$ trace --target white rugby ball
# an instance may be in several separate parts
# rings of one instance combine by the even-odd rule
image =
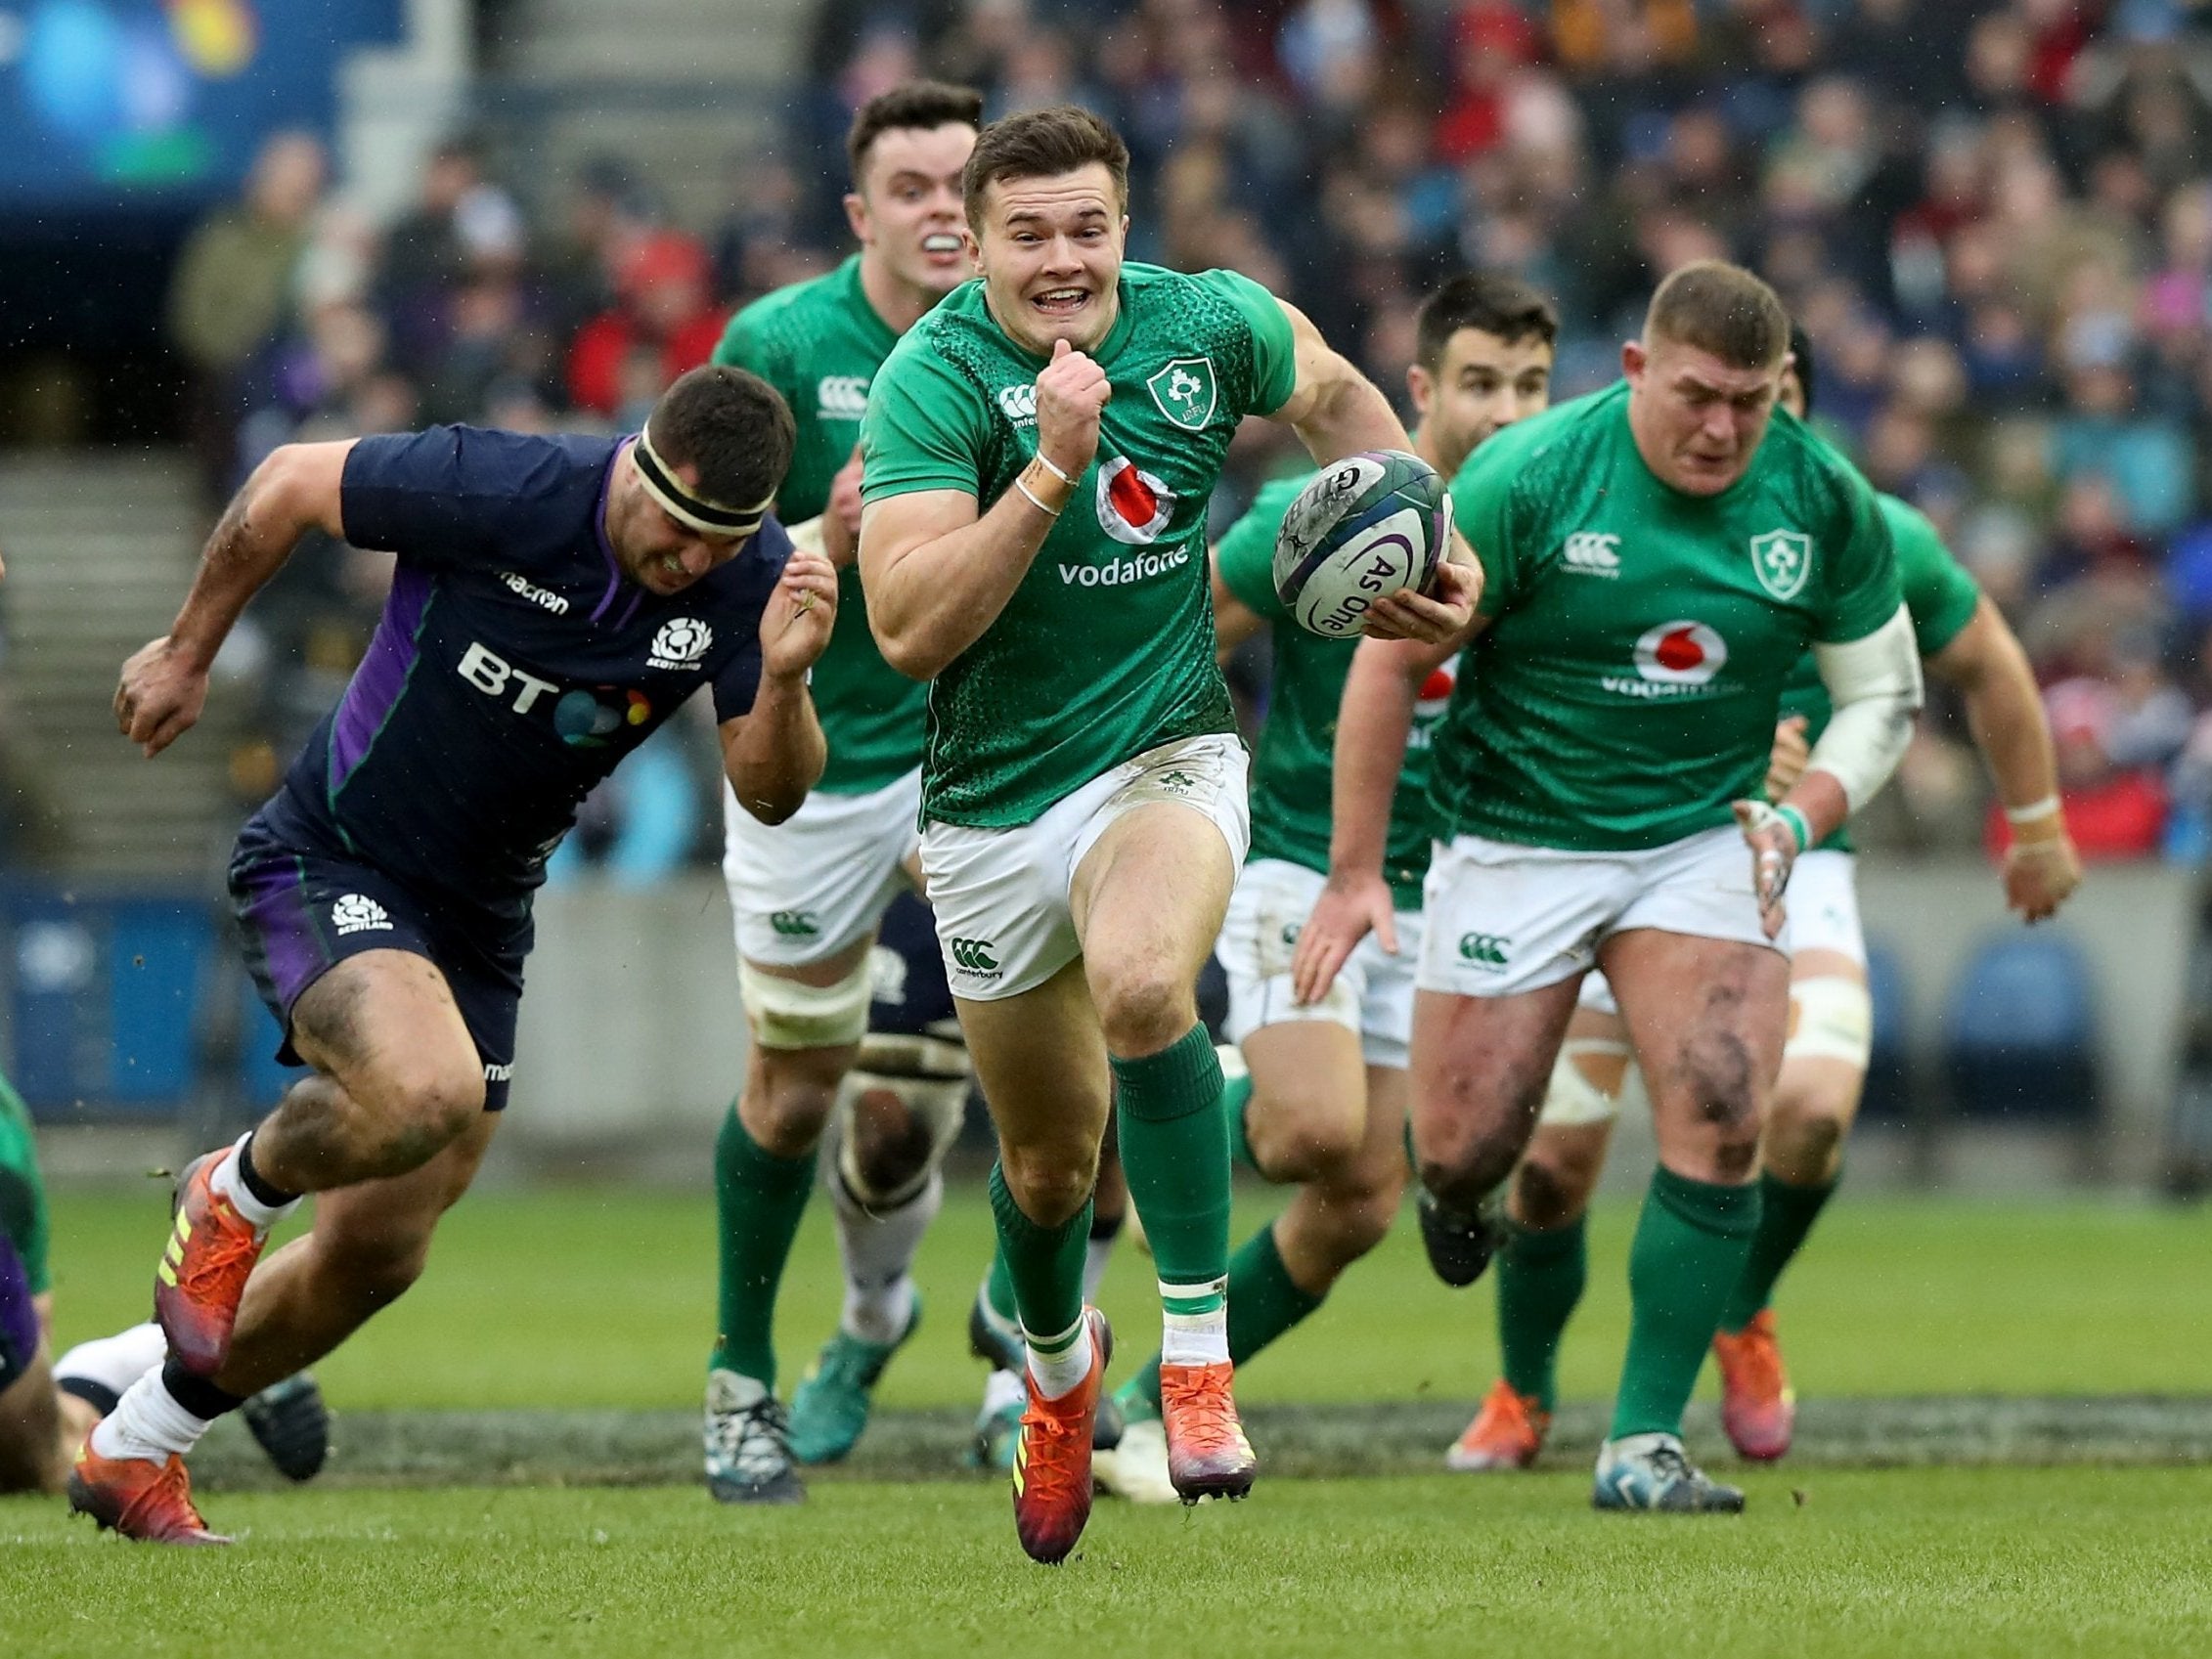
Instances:
[[[1348,638],[1358,635],[1375,601],[1405,589],[1427,591],[1450,539],[1451,502],[1444,479],[1422,458],[1402,451],[1357,453],[1321,469],[1290,504],[1278,534],[1272,572],[1277,593],[1300,628],[1323,637]]]

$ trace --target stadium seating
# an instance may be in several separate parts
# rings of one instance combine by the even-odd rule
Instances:
[[[1868,977],[1873,1008],[1873,1048],[1860,1111],[1864,1118],[1900,1125],[1910,1120],[1915,1113],[1908,1026],[1911,991],[1900,957],[1894,949],[1870,939],[1868,947]]]
[[[2097,1044],[2097,1012],[2090,966],[2082,950],[2062,934],[2008,932],[1979,946],[1966,963],[1952,988],[1944,1012],[1943,1064],[1955,1112],[1965,1119],[2084,1124],[2096,1121],[2101,1106]]]

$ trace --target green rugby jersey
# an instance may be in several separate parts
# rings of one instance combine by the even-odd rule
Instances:
[[[931,684],[922,817],[982,828],[1022,825],[1115,765],[1164,742],[1235,728],[1228,693],[1217,666],[1206,555],[1205,515],[1230,440],[1245,415],[1273,413],[1296,386],[1293,335],[1281,307],[1262,287],[1231,272],[1185,274],[1127,263],[1120,274],[1118,319],[1093,355],[1113,385],[1096,454],[1005,609]],[[905,493],[956,489],[990,509],[1036,454],[1035,379],[1047,361],[1017,346],[989,315],[980,280],[955,291],[903,339],[877,377],[863,425],[864,496],[871,502]]]
[[[1912,621],[1919,652],[1924,659],[1937,655],[1958,636],[1974,615],[1981,594],[1976,582],[1946,550],[1932,523],[1920,510],[1885,493],[1877,497],[1878,506],[1892,535],[1902,597]],[[1816,742],[1833,715],[1833,703],[1809,652],[1784,686],[1780,714],[1807,716],[1807,740]],[[1825,850],[1854,851],[1847,823],[1821,844]]]
[[[29,1289],[35,1295],[50,1289],[48,1209],[36,1157],[34,1132],[26,1107],[5,1077],[0,1077],[0,1234],[6,1235],[22,1262]]]
[[[1869,486],[1831,446],[1780,411],[1746,474],[1717,497],[1696,498],[1663,485],[1641,460],[1629,429],[1626,382],[1508,427],[1473,455],[1452,483],[1456,519],[1484,564],[1483,630],[1471,646],[1433,749],[1432,801],[1438,832],[1583,852],[1653,849],[1732,822],[1731,802],[1761,793],[1783,685],[1814,642],[1857,640],[1888,623],[1901,602],[1890,534]]]
[[[786,399],[796,419],[797,436],[792,464],[777,498],[778,515],[787,523],[815,518],[824,510],[832,479],[853,454],[871,380],[898,341],[863,289],[857,253],[829,274],[775,290],[746,307],[730,321],[713,361],[744,368],[768,380]],[[811,690],[828,749],[819,791],[860,795],[888,785],[919,765],[924,742],[926,687],[899,674],[884,661],[869,631],[858,569],[850,566],[840,573],[839,608],[829,644],[814,670]]]
[[[1217,549],[1221,578],[1231,594],[1270,624],[1272,671],[1267,711],[1257,744],[1252,780],[1252,858],[1282,859],[1326,875],[1331,838],[1333,757],[1341,700],[1359,640],[1323,638],[1299,628],[1275,591],[1272,569],[1277,531],[1293,499],[1317,473],[1311,470],[1263,485],[1249,509],[1222,538]],[[1428,792],[1430,741],[1452,688],[1455,661],[1434,673],[1419,692],[1390,821],[1384,871],[1399,909],[1419,909],[1432,844]]]

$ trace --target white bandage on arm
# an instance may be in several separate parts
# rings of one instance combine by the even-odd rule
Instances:
[[[1806,770],[1825,770],[1836,778],[1852,810],[1861,808],[1887,780],[1906,751],[1923,699],[1923,682],[1917,642],[1908,611],[1901,605],[1890,621],[1862,639],[1840,644],[1816,643],[1813,648],[1821,677],[1835,704],[1834,716],[1812,750]]]

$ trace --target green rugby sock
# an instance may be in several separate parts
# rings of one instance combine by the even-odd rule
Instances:
[[[1092,1212],[1090,1200],[1057,1227],[1040,1226],[1021,1210],[1006,1184],[1001,1166],[995,1162],[988,1180],[1000,1255],[1024,1333],[1049,1342],[1064,1338],[1083,1317],[1083,1276]]]
[[[719,1334],[710,1362],[711,1369],[727,1369],[757,1379],[774,1392],[776,1372],[773,1326],[778,1285],[813,1187],[817,1159],[811,1154],[795,1158],[778,1157],[760,1147],[744,1126],[733,1104],[719,1132],[716,1149],[716,1191],[720,1232]]]
[[[995,1247],[984,1287],[984,1298],[990,1311],[1011,1325],[1018,1325],[1019,1317],[1011,1276],[1003,1249]]]
[[[1689,1179],[1660,1166],[1655,1171],[1630,1252],[1631,1328],[1610,1438],[1648,1432],[1678,1433],[1682,1415],[1726,1303],[1741,1277],[1759,1216],[1760,1195],[1757,1185],[1725,1186]]]
[[[1239,1367],[1316,1310],[1325,1298],[1301,1288],[1287,1272],[1270,1223],[1240,1247],[1231,1261],[1228,1276],[1228,1348],[1231,1362]],[[1160,1405],[1160,1354],[1156,1353],[1120,1392],[1125,1398],[1133,1393],[1157,1415]]]
[[[1254,1092],[1253,1080],[1248,1073],[1225,1078],[1222,1093],[1222,1109],[1230,1129],[1229,1143],[1232,1158],[1262,1175],[1251,1146],[1247,1113]]]
[[[1739,1332],[1769,1304],[1777,1280],[1801,1246],[1836,1187],[1835,1181],[1812,1187],[1793,1185],[1763,1172],[1759,1182],[1761,1201],[1759,1219],[1743,1272],[1722,1314],[1719,1330],[1732,1333]]]
[[[1498,1329],[1504,1379],[1517,1393],[1534,1398],[1546,1413],[1556,1409],[1556,1359],[1564,1332],[1584,1290],[1587,1272],[1586,1222],[1579,1216],[1561,1228],[1537,1231],[1510,1223],[1507,1241],[1494,1265]]]
[[[1111,1066],[1118,1088],[1120,1149],[1130,1195],[1150,1242],[1172,1332],[1179,1320],[1217,1319],[1223,1309],[1229,1250],[1230,1172],[1227,1126],[1222,1113],[1223,1075],[1204,1026],[1196,1025],[1167,1050],[1135,1060],[1113,1059]]]

